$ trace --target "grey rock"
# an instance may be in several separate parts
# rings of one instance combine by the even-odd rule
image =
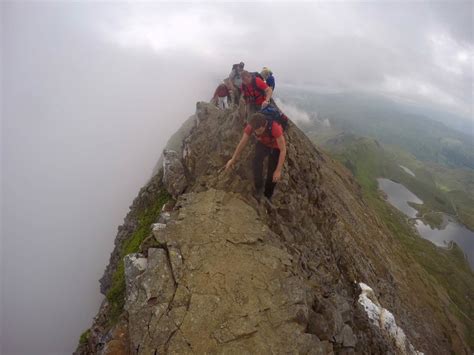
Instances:
[[[175,198],[184,192],[188,184],[185,173],[185,169],[177,152],[172,150],[166,150],[166,148],[163,152],[163,182],[165,187],[170,194]]]
[[[162,223],[154,223],[152,226],[152,230],[153,232],[162,230],[166,228],[166,224]]]
[[[312,311],[311,312],[309,318],[308,328],[308,332],[309,332],[316,335],[322,340],[329,340],[332,338],[332,334],[329,333],[329,326],[327,321],[324,316],[320,313],[316,313]]]
[[[345,324],[340,332],[340,333],[335,336],[335,342],[341,344],[345,347],[352,347],[352,348],[356,346],[357,340],[350,326],[346,324],[346,326]]]
[[[165,211],[161,212],[158,222],[159,223],[163,224],[167,224],[170,221],[171,217],[170,213]]]
[[[138,294],[137,281],[137,277],[142,274],[145,270],[147,266],[147,260],[142,254],[138,253],[133,253],[135,254],[130,254],[124,257],[125,278],[126,284],[126,304],[131,304],[137,300]]]
[[[153,347],[158,345],[157,343],[170,336],[170,334],[176,330],[176,326],[167,313],[170,303],[174,296],[176,288],[166,251],[160,248],[149,248],[146,269],[132,281],[127,278],[126,283],[131,286],[127,291],[127,295],[133,295],[133,297],[127,297],[125,307],[128,312],[129,322],[129,333],[131,348],[136,349],[139,345],[144,354],[153,353]],[[149,329],[148,333],[143,331],[144,328]],[[150,339],[150,334],[154,334],[151,338]]]

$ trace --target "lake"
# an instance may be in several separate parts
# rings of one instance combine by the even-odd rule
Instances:
[[[432,228],[420,219],[416,220],[415,226],[420,236],[430,241],[436,245],[445,248],[450,247],[450,242],[455,242],[464,252],[472,269],[474,269],[474,233],[448,216],[445,216],[445,223],[442,229]],[[410,218],[415,218],[417,214],[416,210],[407,203],[410,202],[420,204],[424,202],[403,185],[384,178],[377,179],[380,188],[387,196],[387,201]]]
[[[391,180],[383,178],[377,179],[380,189],[386,193],[388,202],[401,211],[409,217],[413,218],[417,216],[417,210],[410,206],[408,202],[419,204],[421,204],[424,202],[420,199],[403,185],[395,182]]]

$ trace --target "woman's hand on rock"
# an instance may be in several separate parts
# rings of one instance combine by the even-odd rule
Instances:
[[[227,162],[225,170],[228,171],[232,168],[234,167],[235,163],[234,159],[231,159]]]

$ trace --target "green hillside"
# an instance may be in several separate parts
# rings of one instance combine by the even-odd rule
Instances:
[[[402,184],[425,202],[422,206],[414,206],[423,214],[433,212],[442,212],[452,215],[458,216],[461,222],[474,230],[474,221],[470,212],[474,203],[473,199],[464,188],[465,180],[469,181],[469,176],[474,179],[474,174],[466,170],[463,175],[450,175],[446,172],[438,173],[432,165],[428,167],[414,157],[395,147],[382,145],[373,139],[360,137],[349,134],[339,134],[330,138],[326,137],[323,141],[316,139],[317,143],[321,144],[328,150],[350,170],[362,185],[375,192],[377,188],[376,177],[382,177],[387,178]],[[404,166],[414,172],[415,176],[409,174],[400,166]],[[458,190],[451,190],[448,186],[457,186]],[[444,188],[440,187],[443,180]]]
[[[415,156],[418,160],[435,163],[457,168],[467,168],[474,169],[474,124],[471,130],[464,133],[449,127],[445,124],[431,118],[433,113],[427,111],[424,115],[421,110],[409,110],[406,106],[396,103],[381,96],[376,97],[362,94],[349,93],[343,94],[322,94],[306,91],[286,90],[283,97],[320,119],[328,119],[333,130],[349,132],[362,136],[376,139],[383,144],[400,146]]]
[[[467,218],[469,211],[465,206],[474,206],[466,193],[457,193],[444,191],[439,188],[437,183],[438,179],[429,169],[411,155],[392,147],[383,146],[374,139],[358,137],[351,134],[342,134],[318,136],[313,133],[312,138],[318,144],[322,145],[332,156],[346,166],[352,173],[361,186],[365,198],[394,236],[404,245],[406,253],[410,253],[429,274],[432,278],[431,282],[439,283],[447,291],[452,302],[452,310],[465,325],[468,341],[474,346],[474,337],[469,330],[474,328],[474,321],[470,316],[474,311],[470,300],[474,295],[474,274],[471,270],[461,250],[456,246],[450,250],[439,248],[419,236],[403,214],[386,202],[378,190],[376,177],[384,177],[400,182],[426,202],[422,208],[416,206],[422,213],[427,214],[427,223],[436,224],[442,222],[427,212],[438,211],[453,214],[457,212],[450,200],[455,200],[454,205],[461,207],[458,215],[461,221],[473,228],[472,219]],[[461,180],[469,178],[462,174],[456,178],[449,178],[446,172],[439,180],[447,179],[446,184],[461,186]],[[415,173],[416,177],[410,176],[400,166],[401,162]],[[462,201],[461,196],[468,200]]]

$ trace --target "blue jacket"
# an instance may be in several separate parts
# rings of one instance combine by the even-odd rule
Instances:
[[[274,79],[273,74],[269,74],[271,75],[266,79],[266,84],[272,88],[273,91],[275,88],[275,77]]]

